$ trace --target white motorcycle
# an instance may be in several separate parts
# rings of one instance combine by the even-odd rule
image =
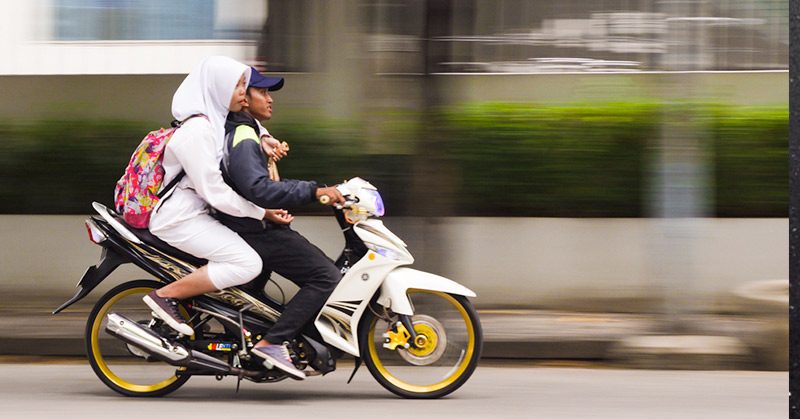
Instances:
[[[476,297],[474,292],[448,279],[403,266],[415,262],[404,243],[377,218],[384,214],[383,200],[375,187],[363,179],[355,178],[338,186],[347,203],[333,210],[345,236],[345,247],[335,264],[344,275],[318,315],[289,346],[293,362],[309,376],[326,374],[336,369],[336,361],[346,353],[356,358],[352,377],[363,362],[379,384],[395,394],[410,398],[438,398],[450,393],[462,386],[476,369],[484,340],[478,315],[467,297]],[[88,359],[97,376],[111,389],[129,396],[161,396],[176,390],[193,375],[234,376],[256,382],[273,382],[285,379],[287,375],[250,354],[253,346],[281,315],[284,304],[264,292],[268,278],[260,278],[246,285],[205,294],[182,302],[182,312],[196,333],[190,337],[180,335],[153,315],[140,299],[144,294],[180,278],[207,263],[164,244],[147,231],[128,227],[120,216],[99,203],[92,204],[99,215],[85,221],[91,241],[103,247],[100,263],[89,267],[79,283],[76,295],[53,312],[57,313],[87,295],[119,265],[132,262],[158,279],[128,281],[107,292],[97,303],[89,316],[85,334]]]

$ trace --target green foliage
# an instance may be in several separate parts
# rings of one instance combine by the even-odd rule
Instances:
[[[756,108],[743,112],[721,107],[709,111],[712,120],[710,129],[713,144],[716,209],[716,215],[726,217],[787,217],[789,205],[789,188],[788,181],[789,165],[788,142],[789,125],[788,108]]]
[[[646,103],[595,104],[555,107],[526,104],[483,103],[462,105],[438,110],[426,116],[409,114],[385,116],[367,128],[359,122],[325,120],[309,115],[285,116],[269,125],[270,131],[291,146],[290,157],[279,162],[280,176],[332,184],[359,175],[381,187],[390,215],[412,215],[410,184],[426,185],[423,172],[441,171],[452,189],[446,196],[456,215],[493,216],[646,217],[655,150],[664,130],[679,124],[692,126],[709,157],[713,212],[709,215],[744,217],[786,217],[788,213],[788,109],[697,105],[666,105]],[[90,213],[92,200],[111,204],[114,186],[136,145],[146,133],[159,127],[135,122],[47,120],[26,124],[0,125],[0,213],[77,214]],[[443,165],[419,167],[420,157],[413,152],[425,153],[426,160]],[[667,120],[677,114],[689,115],[687,121]],[[319,211],[318,205],[299,212]]]
[[[442,113],[443,134],[450,157],[460,168],[462,183],[458,195],[462,201],[459,205],[469,215],[604,217],[638,216],[642,214],[642,197],[645,185],[645,153],[647,143],[658,134],[658,108],[652,105],[635,105],[559,107],[491,103],[467,106]]]
[[[122,174],[133,151],[145,134],[155,128],[134,122],[104,121],[39,120],[29,124],[0,126],[0,197],[0,213],[63,214],[91,212],[91,201],[97,201],[112,204],[114,185]]]
[[[364,143],[364,135],[354,122],[321,120],[310,117],[297,116],[290,118],[284,118],[279,122],[267,124],[270,133],[290,146],[289,157],[279,162],[278,166],[281,177],[306,180],[314,180],[321,183],[336,184],[359,173],[360,144]]]
[[[290,145],[289,157],[278,162],[279,173],[282,178],[310,180],[329,185],[333,185],[356,176],[360,176],[380,186],[385,203],[393,215],[403,215],[405,185],[408,178],[411,155],[399,155],[395,153],[374,153],[365,131],[357,122],[323,120],[307,115],[297,115],[289,118],[284,117],[278,122],[270,122],[269,127],[270,133]],[[328,210],[316,204],[292,211],[296,213],[322,213],[329,214]]]
[[[484,103],[467,105],[443,111],[440,116],[442,139],[450,159],[460,170],[461,179],[456,206],[465,215],[594,217],[647,217],[647,198],[658,144],[664,129],[679,129],[700,139],[697,147],[710,153],[712,201],[716,196],[712,215],[748,217],[788,216],[788,109],[714,106],[694,104],[610,104],[564,107],[551,107],[521,104]]]

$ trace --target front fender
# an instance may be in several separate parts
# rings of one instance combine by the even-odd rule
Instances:
[[[389,273],[380,288],[380,294],[377,300],[378,303],[391,309],[394,313],[409,315],[413,315],[413,309],[406,295],[407,289],[414,289],[445,292],[445,293],[461,295],[468,297],[476,297],[476,294],[471,290],[447,278],[410,268],[402,267],[396,269]]]

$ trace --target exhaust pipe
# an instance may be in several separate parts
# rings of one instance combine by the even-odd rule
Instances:
[[[186,364],[186,360],[190,357],[190,353],[187,349],[180,345],[173,345],[164,338],[160,336],[151,330],[132,320],[122,315],[112,312],[107,315],[107,322],[106,331],[120,339],[141,349],[159,359],[172,365],[183,366]]]
[[[250,376],[256,376],[259,372],[239,369],[209,355],[193,350],[188,350],[180,344],[172,344],[168,340],[136,322],[118,313],[108,313],[106,331],[110,334],[129,344],[136,346],[151,355],[171,365],[199,369],[224,375],[231,374]]]

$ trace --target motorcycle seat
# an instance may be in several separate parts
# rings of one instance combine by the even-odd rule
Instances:
[[[182,251],[168,244],[154,235],[147,228],[141,229],[135,228],[126,223],[123,217],[114,211],[108,210],[112,217],[124,225],[129,231],[146,244],[182,261],[198,267],[206,265],[208,261],[204,259],[198,258],[192,255]]]

